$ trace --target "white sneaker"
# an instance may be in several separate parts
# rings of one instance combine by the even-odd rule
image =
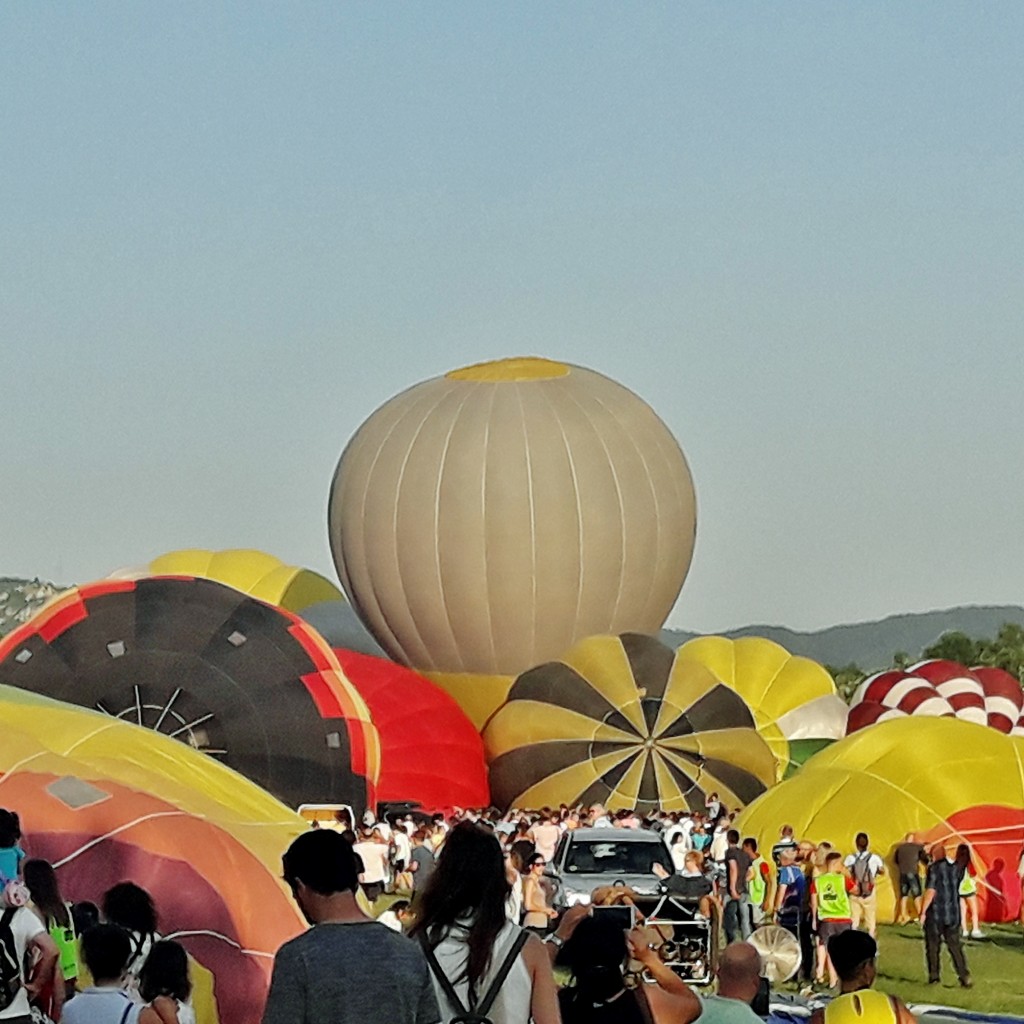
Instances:
[[[970,933],[973,938],[980,938],[984,937],[984,933],[980,929],[976,928]]]

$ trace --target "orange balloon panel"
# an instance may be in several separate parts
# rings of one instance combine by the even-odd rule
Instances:
[[[0,686],[0,803],[19,812],[27,853],[52,861],[68,898],[99,902],[105,889],[118,882],[131,879],[154,896],[162,934],[178,937],[197,961],[214,973],[216,995],[225,1021],[256,1024],[261,1017],[274,951],[303,928],[301,918],[280,878],[282,852],[306,826],[299,817],[233,771],[175,741],[130,724]]]

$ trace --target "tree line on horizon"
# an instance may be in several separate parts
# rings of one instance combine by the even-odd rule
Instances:
[[[1014,623],[1004,623],[993,638],[974,638],[961,631],[950,631],[942,634],[937,641],[923,649],[917,657],[903,651],[894,652],[890,669],[903,670],[922,660],[937,659],[949,660],[970,667],[981,666],[1001,668],[1020,681],[1024,672],[1024,626]],[[839,695],[849,702],[862,681],[879,669],[865,670],[855,663],[842,666],[824,665],[834,678]]]

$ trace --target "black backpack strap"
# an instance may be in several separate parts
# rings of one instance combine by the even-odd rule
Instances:
[[[419,937],[429,968],[443,990],[453,1009],[459,1014],[464,1015],[468,1012],[458,995],[451,981],[444,972],[435,955],[433,948],[430,946],[425,932],[421,932]]]
[[[481,1016],[485,1017],[495,1001],[501,988],[519,955],[529,938],[529,933],[521,928],[518,934],[481,1002],[474,1008],[474,1012]]]
[[[125,1024],[133,1005],[129,1000],[128,1004],[125,1008],[120,1020],[119,1024]]]

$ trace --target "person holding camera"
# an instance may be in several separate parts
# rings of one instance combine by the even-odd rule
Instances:
[[[600,907],[591,915],[582,908],[573,908],[571,920],[563,920],[565,938],[556,958],[556,964],[568,968],[571,974],[571,983],[559,992],[559,1005],[563,1024],[690,1024],[700,1015],[701,1007],[699,997],[664,963],[643,929],[625,930],[617,918],[602,915]],[[627,964],[639,968],[642,973],[626,975]],[[652,977],[655,985],[639,980],[645,975]]]

